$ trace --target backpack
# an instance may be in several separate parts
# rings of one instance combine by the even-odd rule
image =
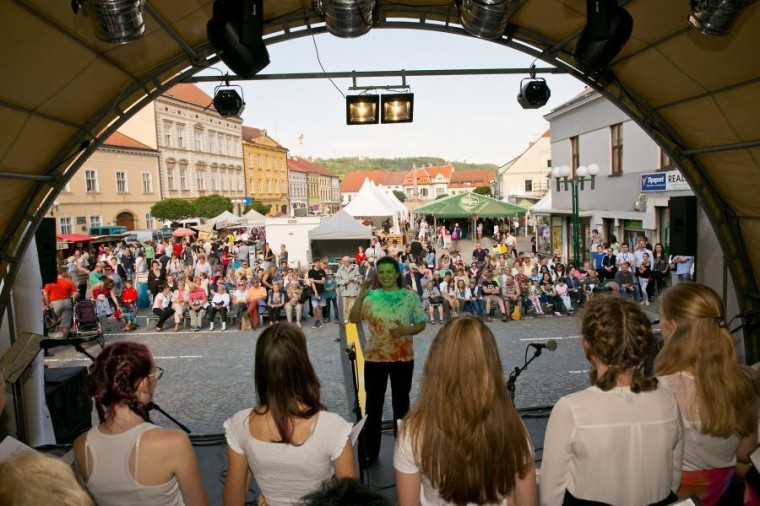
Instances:
[[[459,237],[458,231],[459,230],[455,229],[454,230],[451,234],[451,239],[453,240],[457,240]]]

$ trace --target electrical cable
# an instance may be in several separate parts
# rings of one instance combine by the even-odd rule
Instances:
[[[308,31],[312,39],[315,51],[317,61],[323,73],[327,75],[327,73],[321,61],[319,50],[317,45],[315,36],[309,21],[308,13],[305,18],[305,22]],[[333,80],[331,77],[327,77],[330,82],[345,100],[346,96]]]

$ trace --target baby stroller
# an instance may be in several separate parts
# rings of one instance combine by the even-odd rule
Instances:
[[[92,300],[83,300],[76,303],[74,307],[72,332],[75,337],[84,338],[92,338],[88,340],[96,340],[103,349],[105,342],[101,322],[97,309],[96,302]]]

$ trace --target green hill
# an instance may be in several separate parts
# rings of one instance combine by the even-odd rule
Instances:
[[[477,164],[454,161],[449,161],[436,157],[379,158],[346,157],[342,158],[315,159],[314,162],[326,168],[342,179],[345,174],[353,172],[362,172],[376,170],[380,170],[392,172],[399,171],[408,172],[414,163],[419,167],[430,165],[444,165],[451,163],[457,171],[482,170],[497,171],[498,165],[494,164]]]

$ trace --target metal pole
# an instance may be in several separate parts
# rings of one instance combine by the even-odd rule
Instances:
[[[576,266],[583,261],[580,257],[580,227],[579,204],[579,188],[578,190],[579,181],[575,177],[572,181],[572,207],[573,229],[573,244],[574,262]]]

